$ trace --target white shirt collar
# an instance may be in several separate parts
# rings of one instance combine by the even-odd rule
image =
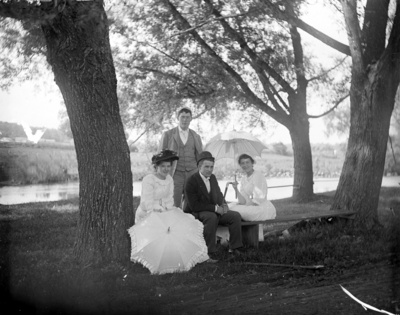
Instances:
[[[180,133],[188,134],[189,130],[189,128],[186,130],[181,129],[181,128],[179,125],[178,128]]]
[[[208,178],[204,176],[200,171],[199,173],[203,180],[209,180],[210,178],[211,177]]]

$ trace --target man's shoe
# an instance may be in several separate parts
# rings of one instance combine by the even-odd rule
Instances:
[[[217,258],[216,260],[213,254],[208,254],[209,258],[209,259],[204,262],[207,263],[216,263],[218,262]]]
[[[244,255],[245,251],[246,250],[242,247],[234,249],[229,249],[229,251],[228,252],[233,255],[237,256],[241,256]]]

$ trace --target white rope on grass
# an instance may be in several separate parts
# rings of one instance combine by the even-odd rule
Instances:
[[[395,314],[382,310],[380,310],[368,304],[361,301],[354,296],[346,289],[340,285],[340,286],[344,292],[354,300],[360,304],[366,311],[369,309],[378,312],[390,315],[398,315],[400,314]]]

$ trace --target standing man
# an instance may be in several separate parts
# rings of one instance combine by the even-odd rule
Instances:
[[[177,113],[177,117],[179,124],[178,126],[163,133],[161,140],[160,139],[159,152],[163,149],[168,149],[177,152],[179,160],[174,162],[170,173],[174,181],[174,205],[177,207],[181,207],[182,197],[184,190],[184,186],[188,178],[197,171],[197,160],[199,155],[203,150],[202,142],[200,137],[196,132],[188,128],[192,119],[192,113],[189,108],[183,107]]]
[[[185,187],[185,195],[187,202],[185,206],[184,212],[193,214],[195,218],[202,222],[204,226],[204,238],[208,249],[208,253],[213,261],[212,256],[217,250],[216,243],[216,232],[218,225],[228,226],[230,235],[229,240],[229,252],[239,256],[242,251],[241,215],[237,212],[229,210],[228,206],[225,202],[217,181],[215,175],[212,174],[214,167],[214,158],[211,153],[207,151],[203,151],[199,156],[198,163],[198,171],[189,178]]]

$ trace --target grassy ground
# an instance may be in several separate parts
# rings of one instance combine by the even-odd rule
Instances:
[[[400,227],[400,188],[383,188],[379,208],[379,216],[383,227],[368,231],[354,228],[343,222],[310,226],[305,230],[295,231],[291,238],[268,237],[261,245],[258,251],[249,249],[243,257],[231,257],[222,246],[218,251],[218,264],[199,264],[187,273],[152,276],[141,265],[128,262],[122,265],[94,266],[81,266],[74,261],[73,249],[78,213],[77,200],[4,206],[0,206],[0,314],[202,314],[207,313],[228,314],[358,314],[365,311],[357,303],[349,299],[340,289],[341,284],[362,300],[386,311],[392,310],[400,297],[399,242],[395,228]],[[278,211],[283,214],[298,213],[311,213],[329,208],[332,197],[331,193],[318,195],[314,202],[298,205],[287,199],[274,202]],[[321,270],[308,270],[262,266],[245,265],[249,262],[256,263],[262,262],[295,265],[325,265]]]

